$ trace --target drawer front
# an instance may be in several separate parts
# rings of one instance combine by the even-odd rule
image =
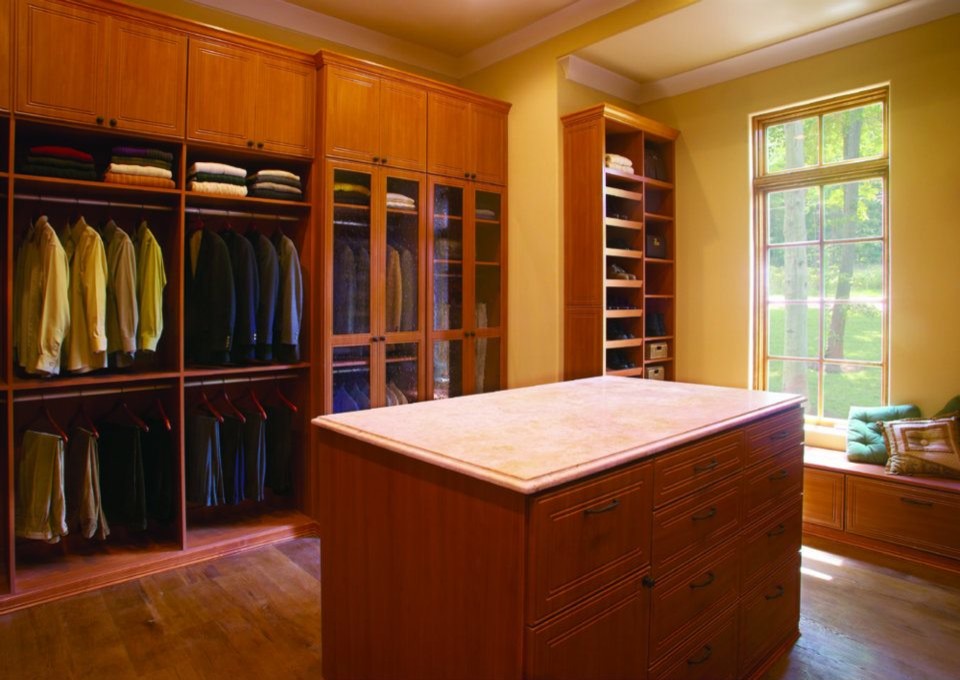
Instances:
[[[801,497],[803,480],[803,446],[798,446],[782,451],[767,461],[748,470],[743,476],[744,492],[744,516],[747,523],[764,516],[791,498],[795,499],[798,508],[802,503]]]
[[[641,578],[635,575],[626,582],[599,596],[536,628],[526,628],[526,678],[533,680],[632,680],[643,677],[646,666],[646,644],[648,629],[649,590],[641,585]]]
[[[739,563],[738,542],[734,540],[713,551],[703,559],[664,578],[655,581],[651,593],[651,617],[650,656],[653,661],[660,659],[675,646],[690,638],[690,631],[698,629],[707,619],[736,603],[739,590]]]
[[[742,586],[744,590],[754,586],[756,581],[791,554],[799,552],[802,541],[802,520],[800,508],[783,512],[769,520],[762,521],[746,532],[741,553],[741,561]]]
[[[745,677],[781,643],[798,630],[800,601],[800,555],[797,554],[768,577],[741,599],[739,640],[740,676]]]
[[[740,515],[741,488],[739,479],[733,479],[710,487],[689,497],[654,512],[652,569],[654,578],[659,578],[673,569],[694,559],[708,549],[736,534],[741,526]]]
[[[843,531],[844,477],[842,473],[828,471],[812,468],[804,468],[803,502],[803,521]]]
[[[709,623],[700,631],[683,644],[677,651],[650,669],[649,680],[734,680],[737,676],[737,630],[736,609],[724,614],[718,619]]]
[[[960,532],[957,528],[957,519],[960,514],[960,497],[932,490],[919,489],[901,484],[860,478],[849,474],[846,478],[846,528],[848,532],[920,549],[955,558],[960,558]]]
[[[662,456],[654,461],[654,507],[658,507],[691,493],[740,470],[742,465],[743,445],[743,431],[737,431],[724,434]]]
[[[527,622],[533,624],[554,612],[587,596],[648,563],[650,551],[650,527],[652,466],[647,463],[532,500],[531,508],[531,528]]]
[[[801,408],[797,407],[786,412],[778,414],[750,424],[746,428],[747,447],[745,465],[749,466],[768,458],[787,448],[797,445],[803,445],[804,438],[803,429],[803,412]]]

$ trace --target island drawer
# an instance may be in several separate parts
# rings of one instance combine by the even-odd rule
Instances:
[[[766,461],[747,470],[743,475],[744,493],[744,522],[748,523],[766,515],[790,498],[795,498],[799,507],[803,486],[803,446],[792,446]]]
[[[751,587],[756,579],[760,578],[774,566],[792,554],[799,552],[802,540],[802,514],[799,499],[797,503],[768,519],[762,520],[745,532],[741,554],[742,565],[741,569],[743,589]]]
[[[748,677],[758,662],[767,657],[774,647],[796,632],[799,619],[800,595],[800,557],[799,553],[780,566],[769,576],[761,581],[759,585],[741,598],[740,611],[739,649],[740,657],[740,677]]]
[[[653,544],[652,569],[654,578],[659,578],[673,569],[694,559],[708,549],[737,534],[741,526],[740,513],[741,493],[740,478],[735,478],[707,488],[673,504],[655,511],[653,515]]]
[[[651,533],[648,519],[651,511],[652,464],[646,463],[599,477],[535,499],[531,502],[527,610],[528,624],[536,623],[553,613],[588,596],[649,563]]]
[[[797,407],[750,424],[746,427],[747,449],[745,463],[747,467],[774,455],[783,450],[798,445],[802,446],[804,441],[803,426],[803,412],[801,408]]]
[[[737,614],[735,608],[708,623],[674,652],[651,668],[649,675],[650,680],[735,680],[737,676]]]
[[[743,447],[743,432],[738,430],[710,438],[659,457],[654,462],[654,507],[658,508],[667,503],[691,493],[740,470],[742,465]]]

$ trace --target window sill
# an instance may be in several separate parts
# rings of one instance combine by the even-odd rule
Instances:
[[[840,451],[846,451],[846,428],[807,424],[804,429],[805,433],[805,444],[809,446]]]

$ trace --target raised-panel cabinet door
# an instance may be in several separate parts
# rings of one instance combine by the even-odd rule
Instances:
[[[324,69],[325,86],[324,95],[324,153],[329,156],[372,162],[374,157],[379,158],[379,112],[380,82],[378,78],[347,69],[327,65]]]
[[[468,138],[470,131],[470,106],[469,102],[453,97],[431,92],[428,96],[427,172],[468,179],[471,172],[469,165],[470,158]]]
[[[380,156],[383,163],[389,166],[418,170],[424,170],[426,166],[427,146],[427,96],[424,90],[396,81],[382,79],[380,86]]]
[[[11,99],[11,80],[12,48],[11,32],[12,4],[10,0],[0,0],[0,110],[9,110]]]
[[[113,19],[110,24],[111,64],[107,108],[108,126],[124,130],[132,130],[181,138],[184,134],[187,72],[187,38],[185,34],[131,21]]]
[[[16,112],[85,123],[102,124],[105,119],[106,18],[93,11],[46,0],[20,0],[17,7],[17,59],[21,66],[17,84]]]
[[[474,180],[501,185],[505,183],[506,171],[506,156],[505,158],[507,118],[506,114],[496,109],[475,104],[471,105],[471,129],[470,138],[473,149],[473,156],[471,164],[471,173],[475,175]]]
[[[188,93],[187,110],[187,137],[192,140],[213,142],[253,148],[255,143],[254,138],[258,55],[253,52],[220,42],[191,37],[189,43]]]
[[[261,54],[259,66],[255,134],[256,148],[270,152],[312,157],[314,152],[314,136],[315,68],[312,64]]]

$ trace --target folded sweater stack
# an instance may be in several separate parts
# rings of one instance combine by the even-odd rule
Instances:
[[[303,200],[303,194],[300,176],[287,171],[274,169],[264,169],[245,177],[248,188],[248,195],[255,197],[285,200]]]
[[[71,147],[49,145],[30,147],[22,172],[27,174],[93,181],[98,180],[93,158],[90,154]]]
[[[616,154],[605,154],[605,166],[623,172],[634,174],[633,164],[632,160],[624,156]]]
[[[388,209],[411,210],[416,210],[416,203],[414,198],[401,193],[388,192],[386,196],[386,206]]]
[[[104,182],[158,187],[171,189],[175,188],[172,171],[173,154],[156,149],[124,146],[119,146],[112,149],[111,162],[104,176]]]
[[[216,162],[196,162],[189,167],[187,177],[187,190],[204,193],[243,197],[247,195],[246,179],[247,173],[245,169]]]

